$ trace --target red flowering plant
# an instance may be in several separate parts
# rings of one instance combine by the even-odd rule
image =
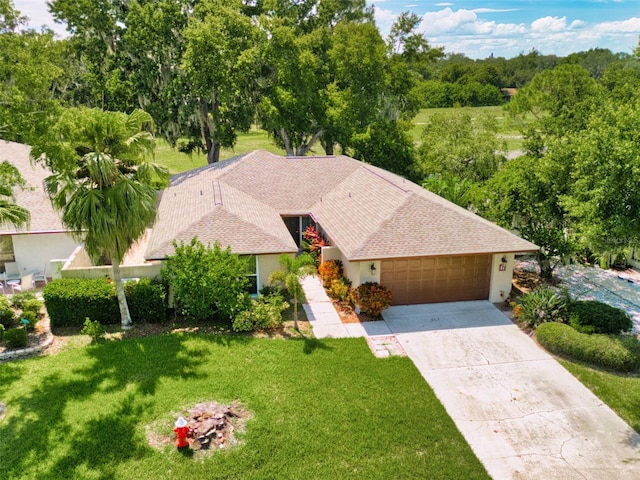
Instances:
[[[303,250],[311,255],[314,259],[317,267],[319,263],[321,256],[321,248],[328,245],[328,243],[316,229],[310,224],[303,233]]]

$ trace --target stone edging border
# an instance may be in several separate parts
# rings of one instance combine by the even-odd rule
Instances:
[[[54,338],[50,329],[50,322],[48,316],[43,321],[43,325],[45,336],[45,340],[35,346],[13,350],[9,350],[0,353],[0,362],[14,360],[21,358],[25,358],[39,353],[49,347],[53,342]]]

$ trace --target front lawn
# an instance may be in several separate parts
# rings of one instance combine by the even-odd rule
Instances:
[[[103,343],[95,346],[65,350],[59,354],[0,365],[0,402],[6,405],[5,417],[0,419],[0,479],[172,479],[176,478],[299,479],[381,479],[398,478],[461,479],[490,478],[409,358],[375,359],[363,339],[323,340],[277,340],[234,336],[175,333]],[[145,436],[145,425],[166,422],[170,431],[176,412],[204,401],[230,402],[240,401],[253,415],[239,445],[201,459],[181,454],[171,447],[162,451],[150,447]]]
[[[562,365],[614,411],[632,428],[637,432],[640,432],[640,377],[610,373],[592,368],[580,363],[563,360],[559,360]]]

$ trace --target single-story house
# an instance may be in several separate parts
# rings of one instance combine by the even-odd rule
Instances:
[[[60,259],[67,259],[79,244],[62,225],[60,214],[54,210],[44,187],[44,179],[52,173],[47,167],[39,163],[33,163],[30,158],[30,147],[27,145],[0,140],[0,162],[7,161],[16,167],[26,182],[25,189],[15,188],[16,203],[29,211],[31,216],[30,224],[17,229],[11,224],[0,225],[0,271],[4,272],[4,262],[16,262],[21,272],[37,271],[44,272],[47,277],[54,276],[50,261]]]
[[[486,299],[496,302],[503,300],[511,288],[514,253],[537,251],[535,245],[395,174],[344,156],[283,157],[264,151],[255,151],[232,159],[175,175],[159,200],[159,216],[151,234],[145,255],[146,260],[160,260],[174,253],[173,240],[188,242],[195,236],[206,245],[217,241],[237,254],[250,256],[254,261],[254,293],[268,283],[268,275],[279,267],[278,258],[283,253],[296,254],[300,249],[304,228],[315,224],[331,244],[323,249],[323,260],[338,259],[342,261],[345,273],[354,287],[369,281],[376,281],[392,290],[394,304],[407,304]]]

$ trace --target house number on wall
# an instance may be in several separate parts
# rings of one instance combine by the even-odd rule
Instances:
[[[499,267],[499,271],[505,271],[506,269],[506,265],[504,264],[500,264]]]

